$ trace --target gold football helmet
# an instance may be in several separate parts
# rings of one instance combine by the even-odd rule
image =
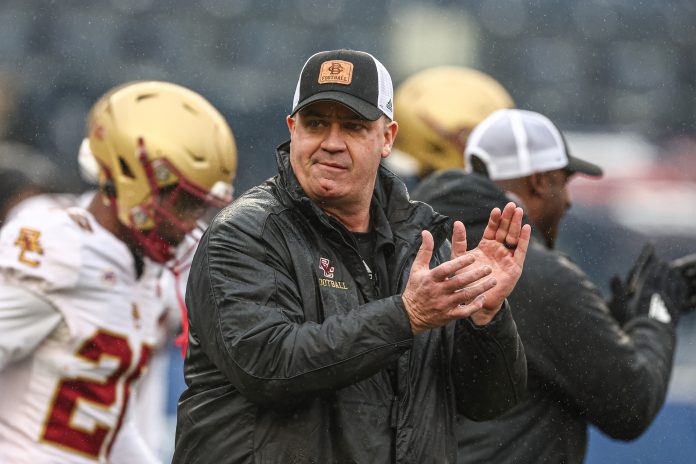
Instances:
[[[165,222],[190,233],[193,214],[201,215],[201,203],[219,208],[230,202],[232,197],[232,183],[236,174],[237,160],[236,146],[232,131],[223,117],[210,103],[197,93],[175,84],[156,81],[143,81],[121,85],[108,92],[96,102],[89,114],[87,125],[89,148],[98,165],[99,183],[102,191],[110,200],[120,222],[132,231],[148,256],[161,263],[171,259],[175,243],[162,238],[157,232],[157,226]]]
[[[493,78],[479,71],[463,67],[435,67],[416,73],[407,79],[400,85],[395,94],[395,118],[399,124],[399,134],[395,141],[395,148],[413,157],[419,164],[419,176],[424,176],[431,172],[440,169],[464,167],[464,150],[468,136],[475,126],[495,110],[514,107],[513,100],[506,90]]]

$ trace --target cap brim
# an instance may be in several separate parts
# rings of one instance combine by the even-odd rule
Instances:
[[[565,169],[573,173],[581,173],[589,176],[596,177],[600,177],[603,175],[603,171],[601,167],[593,163],[568,155],[568,163]]]
[[[337,91],[327,91],[315,94],[298,103],[293,110],[292,115],[296,114],[300,110],[313,103],[321,101],[335,101],[344,105],[356,113],[364,119],[372,121],[379,119],[384,113],[373,105],[363,100],[352,95]]]

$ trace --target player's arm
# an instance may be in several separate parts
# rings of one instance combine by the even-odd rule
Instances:
[[[35,350],[38,345],[53,331],[62,319],[61,314],[47,301],[36,294],[20,286],[12,285],[0,279],[0,335],[0,370],[4,369],[8,364],[19,360],[25,357]]]
[[[561,276],[557,282],[544,288],[547,300],[539,300],[535,311],[531,311],[516,320],[529,358],[534,361],[534,368],[546,381],[555,384],[572,403],[571,407],[580,412],[584,418],[612,438],[625,440],[634,439],[646,430],[664,402],[669,382],[675,343],[674,327],[648,317],[640,317],[622,329],[614,319],[596,287],[574,266],[567,263],[562,267],[545,262],[548,275]],[[519,294],[518,299],[535,298],[533,294]]]

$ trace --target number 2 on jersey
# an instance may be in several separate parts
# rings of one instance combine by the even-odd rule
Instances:
[[[149,346],[143,344],[140,358],[132,368],[133,354],[126,337],[100,330],[90,339],[86,341],[75,355],[99,367],[103,358],[112,358],[117,360],[117,366],[104,381],[100,381],[81,378],[67,378],[60,382],[50,408],[41,440],[65,449],[97,459],[102,451],[108,451],[122,423],[128,402],[132,383],[141,376],[151,351]],[[74,423],[74,417],[85,403],[101,409],[107,409],[113,406],[117,400],[121,402],[117,421],[112,424],[105,424],[94,420],[95,424],[91,431]]]

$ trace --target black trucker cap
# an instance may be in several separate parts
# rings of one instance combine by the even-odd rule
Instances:
[[[291,115],[293,115],[306,106],[317,101],[336,101],[348,107],[367,120],[376,120],[383,114],[393,120],[393,90],[391,78],[385,67],[369,53],[345,49],[318,52],[309,58],[302,68],[294,96]]]

